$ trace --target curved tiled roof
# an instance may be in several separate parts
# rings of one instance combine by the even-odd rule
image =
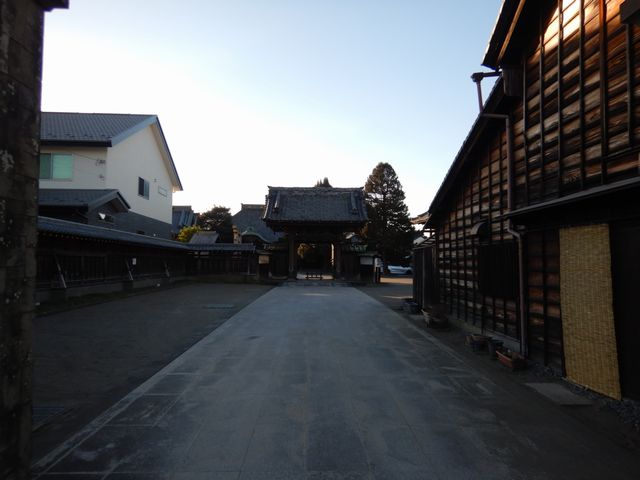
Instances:
[[[241,210],[232,216],[232,222],[238,229],[242,235],[256,235],[264,241],[268,243],[274,243],[282,236],[268,227],[263,219],[265,205],[257,204],[241,204]]]
[[[362,225],[368,220],[364,200],[363,188],[301,187],[270,187],[264,217],[267,224],[325,224]]]

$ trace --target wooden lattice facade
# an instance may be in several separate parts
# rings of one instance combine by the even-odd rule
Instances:
[[[621,0],[560,0],[554,1],[508,0],[504,3],[482,64],[500,72],[500,77],[430,207],[427,226],[434,231],[433,241],[427,244],[428,253],[417,250],[417,285],[437,290],[437,295],[417,292],[417,299],[435,299],[446,306],[453,317],[516,340],[530,357],[566,372],[576,367],[563,349],[568,336],[580,336],[581,322],[563,322],[561,279],[573,246],[565,242],[561,247],[560,237],[573,239],[581,226],[598,224],[611,232],[610,254],[596,272],[613,271],[612,285],[598,301],[614,303],[612,313],[598,320],[616,330],[618,339],[603,355],[620,358],[620,371],[610,367],[606,373],[608,385],[621,381],[623,395],[639,396],[640,386],[635,380],[640,364],[640,356],[628,353],[640,347],[638,326],[624,285],[640,281],[640,264],[636,266],[640,224],[640,27],[635,5]],[[587,279],[592,265],[581,266]],[[425,268],[424,256],[435,259]],[[631,241],[636,248],[625,247]]]

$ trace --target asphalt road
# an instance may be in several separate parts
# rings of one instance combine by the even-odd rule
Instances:
[[[491,364],[490,359],[463,356],[356,288],[297,284],[275,288],[253,302],[123,398],[37,464],[38,480],[67,478],[100,479],[148,478],[177,480],[200,479],[408,480],[413,479],[635,479],[640,468],[640,457],[611,441],[528,387],[511,383],[503,370],[478,368],[479,363]],[[181,305],[186,295],[166,292],[166,305]],[[370,287],[390,298],[393,288],[383,286]],[[138,309],[134,301],[129,311]]]
[[[217,284],[195,283],[61,312],[36,318],[34,324],[34,408],[36,428],[33,439],[34,460],[38,459],[131,391],[247,305],[270,290],[270,286],[243,284]]]

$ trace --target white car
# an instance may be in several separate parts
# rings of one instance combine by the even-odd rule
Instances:
[[[388,265],[388,269],[390,274],[399,275],[411,275],[412,273],[412,269],[411,267],[407,267],[395,265]]]

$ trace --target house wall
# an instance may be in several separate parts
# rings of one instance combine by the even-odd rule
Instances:
[[[436,279],[429,284],[439,286],[439,295],[428,294],[423,297],[436,298],[448,307],[449,314],[463,322],[515,339],[519,338],[519,320],[516,295],[506,296],[488,292],[482,287],[481,276],[488,274],[481,269],[480,250],[485,247],[512,248],[514,239],[507,229],[507,221],[502,215],[507,212],[507,155],[504,122],[496,121],[489,125],[477,146],[470,154],[467,171],[462,175],[448,201],[444,212],[436,227]],[[486,222],[486,235],[472,235],[473,226],[481,222]],[[496,265],[494,273],[496,277],[507,272],[499,270],[500,265]],[[518,258],[511,256],[512,263]]]
[[[560,0],[557,8],[526,21],[539,27],[522,51],[523,97],[503,100],[498,111],[511,115],[513,128],[514,166],[514,210],[540,204],[593,188],[639,177],[640,100],[640,27],[620,23],[619,8],[622,0],[604,0],[602,9],[599,0]],[[455,184],[440,203],[430,224],[436,231],[436,274],[440,301],[448,307],[450,314],[472,325],[477,325],[518,338],[518,304],[512,300],[480,294],[479,246],[483,241],[470,236],[474,223],[486,218],[490,227],[489,241],[497,244],[513,240],[506,229],[507,182],[506,142],[503,123],[501,131],[495,129],[501,121],[495,119],[495,125],[487,124],[465,160],[465,170],[456,177]],[[628,193],[600,197],[573,207],[547,208],[533,218],[525,216],[514,221],[524,229],[523,249],[528,353],[533,358],[566,373],[563,324],[566,316],[562,309],[561,262],[568,252],[560,253],[560,232],[562,228],[638,219],[637,194]],[[618,372],[611,371],[608,376],[613,379]],[[582,378],[574,369],[573,378]]]
[[[150,126],[141,130],[120,143],[109,149],[107,159],[106,188],[118,188],[131,207],[131,211],[160,221],[169,224],[169,232],[172,219],[172,183],[162,158],[161,148],[153,131],[154,127]],[[144,178],[149,181],[149,200],[138,195],[138,177]],[[159,193],[160,187],[166,191],[166,197]]]
[[[516,208],[564,196],[597,186],[639,176],[640,124],[637,119],[640,112],[640,62],[635,60],[640,54],[640,28],[621,24],[619,10],[622,0],[608,0],[601,11],[599,0],[561,0],[549,19],[541,15],[538,21],[540,26],[529,50],[524,53],[522,68],[525,88],[522,115],[517,116],[516,181]]]
[[[106,169],[107,148],[70,147],[41,146],[41,153],[50,153],[73,154],[73,178],[70,180],[39,180],[40,188],[96,189],[102,189],[107,188]]]
[[[552,14],[538,18],[540,28],[523,58],[524,98],[516,151],[516,209],[640,176],[639,162],[640,64],[636,59],[640,53],[640,28],[621,23],[619,11],[622,0],[561,0]],[[615,198],[611,195],[554,216],[551,209],[546,215],[547,229],[538,218],[528,241],[528,305],[531,354],[550,363],[561,355],[564,372],[573,380],[610,396],[620,397],[620,389],[615,338],[608,337],[608,345],[602,345],[602,331],[612,332],[615,323],[610,300],[615,296],[610,279],[606,290],[593,283],[611,275],[610,264],[605,265],[597,278],[585,271],[569,278],[571,258],[578,258],[584,269],[594,268],[610,255],[607,233],[602,239],[584,235],[581,242],[567,240],[567,231],[582,232],[594,225],[606,230],[610,224],[620,218],[637,218],[626,197]],[[607,311],[608,315],[575,315],[577,307],[585,307],[585,302],[568,301],[576,298],[588,299]],[[596,261],[587,261],[580,248],[602,252]],[[576,345],[589,355],[576,355]],[[522,219],[523,223],[531,230],[530,220]],[[597,372],[592,368],[593,363],[602,366]],[[579,358],[590,358],[589,362],[581,362]]]

